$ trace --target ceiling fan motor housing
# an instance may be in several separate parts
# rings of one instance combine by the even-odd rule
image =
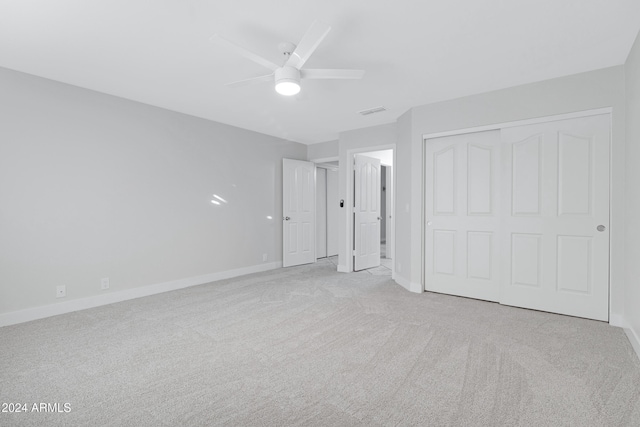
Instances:
[[[293,67],[289,66],[285,66],[275,70],[275,80],[276,84],[283,82],[290,82],[299,84],[300,78],[300,71]]]

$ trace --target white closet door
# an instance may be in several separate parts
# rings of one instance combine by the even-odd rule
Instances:
[[[609,155],[610,115],[603,115],[502,129],[503,149],[503,279],[500,302],[504,304],[600,320],[608,321],[609,215]]]
[[[498,301],[500,285],[499,251],[500,247],[499,233],[500,229],[500,132],[492,131],[458,135],[427,140],[425,147],[425,221],[425,290],[493,301]]]

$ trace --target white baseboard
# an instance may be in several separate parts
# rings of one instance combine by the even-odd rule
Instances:
[[[401,286],[405,288],[406,290],[410,290],[410,281],[401,276],[396,273],[394,278],[393,276],[392,279]]]
[[[393,279],[397,283],[406,289],[411,292],[417,293],[421,293],[423,292],[422,287],[419,283],[412,282],[409,280],[401,276],[396,273],[394,278]]]
[[[347,267],[347,266],[338,264],[340,265],[337,266],[337,271],[340,272],[344,273],[348,273],[350,272]]]
[[[623,317],[617,314],[611,313],[610,316],[609,320],[609,324],[612,326],[618,327],[625,328],[627,327],[627,323],[625,321]]]
[[[639,359],[640,359],[640,334],[633,329],[623,317],[616,314],[611,314],[609,324],[615,327],[619,327],[623,329],[633,348]]]
[[[0,315],[0,327],[21,323],[44,318],[67,313],[129,300],[207,283],[239,276],[281,268],[283,262],[272,262],[209,274],[150,285],[73,300],[1,314]]]
[[[639,359],[640,359],[640,334],[636,333],[632,328],[626,327],[624,330],[627,336]]]

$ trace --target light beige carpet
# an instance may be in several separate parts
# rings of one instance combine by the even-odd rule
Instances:
[[[502,306],[496,304],[443,295],[409,293],[386,277],[366,273],[340,274],[329,260],[317,264],[261,273],[0,329],[0,402],[47,403],[70,403],[70,413],[0,413],[0,425],[157,426],[217,425],[236,426],[373,426],[377,425],[472,426],[640,426],[640,364],[622,330],[598,322]]]

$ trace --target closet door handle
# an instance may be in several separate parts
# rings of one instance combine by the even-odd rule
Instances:
[[[283,217],[283,220],[289,221],[290,219],[290,217],[286,216],[287,217]]]

